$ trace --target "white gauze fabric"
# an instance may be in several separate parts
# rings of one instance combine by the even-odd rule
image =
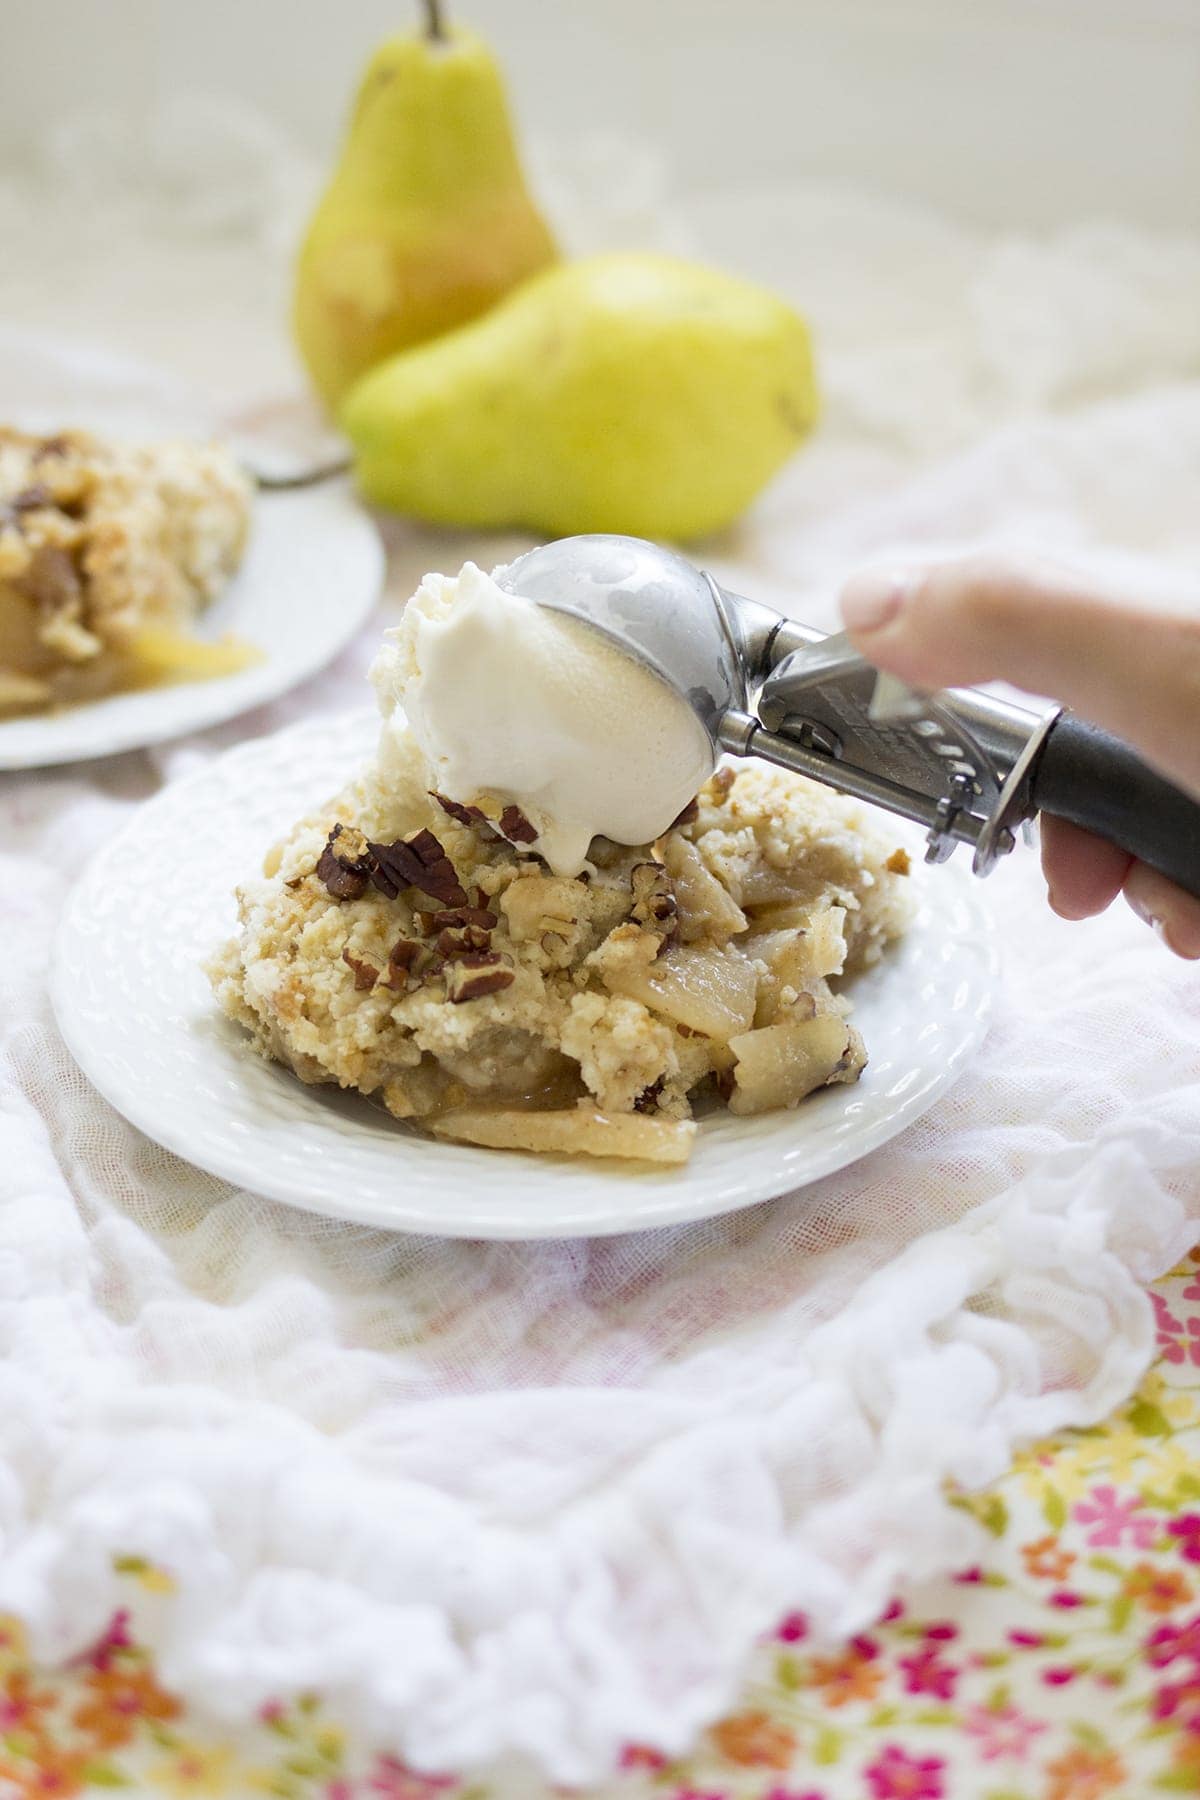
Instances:
[[[679,1751],[730,1702],[754,1637],[794,1606],[830,1639],[864,1628],[895,1589],[973,1560],[973,1524],[946,1500],[944,1483],[985,1484],[1035,1433],[1098,1419],[1132,1389],[1153,1348],[1143,1284],[1188,1247],[1200,1211],[1200,981],[1123,911],[1078,928],[1048,914],[1034,856],[1014,857],[990,886],[1007,963],[997,1022],[984,1051],[949,1097],[894,1144],[816,1187],[722,1221],[592,1243],[466,1244],[362,1231],[299,1214],[202,1175],[137,1135],[95,1095],[62,1048],[45,1001],[46,962],[61,897],[85,858],[157,787],[249,732],[357,701],[377,633],[423,569],[513,554],[514,541],[445,539],[394,530],[391,599],[350,654],[295,696],[203,738],[102,763],[0,781],[0,1606],[26,1618],[39,1657],[69,1658],[101,1630],[122,1596],[114,1556],[146,1556],[173,1577],[150,1629],[163,1680],[229,1722],[272,1698],[318,1687],[350,1728],[428,1770],[464,1769],[516,1751],[561,1783],[600,1779],[626,1739]],[[1084,229],[1041,243],[1000,242],[861,197],[798,189],[700,206],[680,218],[691,243],[775,281],[812,310],[826,382],[826,426],[714,562],[735,585],[829,626],[834,585],[860,559],[988,539],[1080,554],[1136,584],[1169,581],[1200,595],[1200,316],[1179,297],[1196,291],[1200,244]],[[254,299],[236,321],[227,297],[234,248],[222,241],[212,279],[224,341],[206,321],[203,246],[190,253],[187,345],[252,400]],[[130,246],[137,278],[92,328],[125,349],[183,278]],[[8,285],[9,317],[64,323],[82,285],[36,297],[20,255]]]

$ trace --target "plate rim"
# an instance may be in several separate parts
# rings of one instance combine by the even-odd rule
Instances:
[[[155,1116],[151,1089],[119,1080],[114,1067],[98,1056],[71,1000],[69,960],[76,909],[97,866],[120,854],[122,843],[139,829],[149,808],[175,807],[216,768],[259,755],[283,739],[312,740],[313,729],[350,736],[379,717],[366,707],[297,722],[271,734],[243,741],[173,782],[134,809],[119,831],[96,848],[70,889],[57,925],[51,953],[48,987],[56,1024],[75,1063],[104,1099],[135,1129],[187,1163],[236,1187],[306,1212],[352,1224],[422,1236],[503,1241],[614,1236],[699,1222],[794,1193],[865,1158],[911,1126],[954,1084],[987,1035],[1001,961],[993,916],[974,879],[961,865],[950,865],[937,879],[954,881],[974,915],[973,945],[979,989],[963,1016],[968,1028],[937,1070],[861,1133],[847,1156],[835,1139],[800,1179],[776,1158],[757,1175],[732,1176],[712,1192],[699,1196],[688,1188],[689,1164],[667,1170],[590,1161],[584,1172],[593,1179],[613,1179],[613,1215],[580,1217],[565,1195],[563,1211],[551,1217],[515,1220],[496,1215],[497,1198],[485,1191],[475,1207],[444,1218],[412,1210],[403,1191],[389,1197],[353,1197],[327,1183],[321,1191],[298,1191],[282,1176],[273,1179],[271,1169],[238,1167],[235,1149],[223,1142],[211,1146]],[[455,1153],[470,1152],[486,1166],[512,1165],[515,1185],[526,1154],[455,1144]],[[630,1210],[621,1206],[621,1195],[653,1190],[654,1198]],[[247,1040],[229,1037],[232,1057],[256,1057]],[[282,1065],[270,1066],[301,1097],[306,1087]],[[238,1028],[215,1009],[214,1026],[233,1035]],[[183,1019],[176,1028],[191,1032],[193,1022]],[[398,1129],[396,1143],[401,1150],[406,1138]],[[420,1187],[419,1169],[408,1180]],[[552,1159],[535,1159],[544,1170]]]

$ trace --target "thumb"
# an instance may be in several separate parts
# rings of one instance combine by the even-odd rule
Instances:
[[[1051,564],[971,558],[928,566],[923,570],[882,573],[871,570],[850,580],[842,595],[843,620],[856,648],[873,663],[916,687],[933,688],[1002,679],[1035,693],[1051,696],[1136,746],[1172,780],[1200,793],[1200,604],[1187,614],[1157,609],[1101,591],[1082,576]]]

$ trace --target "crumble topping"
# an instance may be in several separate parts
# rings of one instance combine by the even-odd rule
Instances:
[[[196,645],[192,668],[176,639],[225,585],[240,561],[248,529],[251,486],[228,454],[216,447],[179,444],[131,447],[108,443],[80,430],[45,438],[0,426],[0,713],[88,698],[172,672],[199,675],[232,667],[230,646]]]
[[[741,1114],[791,1106],[817,1086],[859,1078],[866,1053],[836,982],[877,959],[908,918],[907,856],[859,804],[786,772],[753,762],[720,768],[656,844],[626,847],[597,838],[579,876],[554,876],[486,795],[451,796],[426,790],[417,747],[389,726],[377,764],[269,854],[269,873],[238,890],[240,929],[209,965],[218,1000],[265,1057],[283,1061],[307,1082],[331,1082],[375,1096],[395,1115],[445,1136],[502,1147],[682,1161],[691,1149],[693,1108],[706,1094]]]

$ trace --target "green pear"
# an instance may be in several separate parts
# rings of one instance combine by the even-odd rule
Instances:
[[[481,528],[521,527],[552,536],[597,531],[686,540],[719,530],[741,512],[813,427],[817,405],[808,333],[802,318],[777,296],[741,280],[659,254],[607,254],[542,272],[473,323],[383,363],[354,386],[340,419],[354,446],[357,480],[367,500],[424,521]]]
[[[294,295],[294,331],[304,361],[319,392],[332,409],[359,374],[395,352],[461,324],[489,308],[510,287],[556,258],[556,246],[523,181],[500,72],[484,43],[469,32],[443,31],[438,0],[425,0],[429,27],[424,37],[394,36],[379,46],[365,74],[336,170],[312,218],[300,253]]]

